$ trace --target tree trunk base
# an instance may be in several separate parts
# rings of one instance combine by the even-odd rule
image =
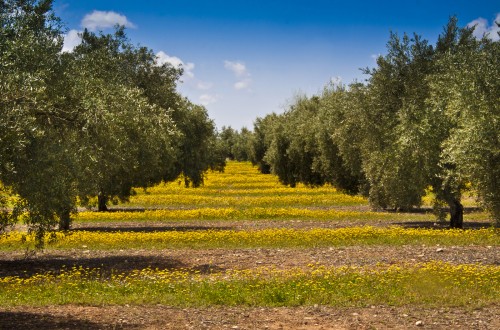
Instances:
[[[99,194],[98,197],[98,211],[101,212],[106,212],[108,211],[107,204],[107,197],[101,194]]]
[[[463,229],[463,206],[460,202],[459,200],[455,199],[453,200],[448,202],[450,209],[450,228],[456,228]]]
[[[70,213],[71,215],[70,209],[62,211],[59,215],[59,230],[62,231],[66,231],[70,230],[71,220]]]

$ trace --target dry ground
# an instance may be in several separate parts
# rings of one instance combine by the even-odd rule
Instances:
[[[500,307],[496,305],[476,310],[442,308],[444,309],[435,309],[376,306],[365,308],[336,308],[320,306],[287,308],[214,307],[209,308],[185,309],[162,306],[72,306],[27,307],[5,310],[0,310],[0,329],[146,329],[308,329],[465,329],[500,329]]]

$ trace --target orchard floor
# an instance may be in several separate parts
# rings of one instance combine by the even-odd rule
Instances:
[[[496,305],[474,310],[459,308],[430,309],[410,307],[401,307],[373,306],[365,308],[336,308],[321,306],[282,308],[213,307],[207,308],[175,308],[164,306],[67,306],[27,307],[0,310],[0,329],[305,329],[500,329],[500,307]]]
[[[0,329],[412,329],[500,329],[500,305],[494,304],[477,309],[465,308],[427,308],[416,306],[395,307],[387,306],[371,306],[363,308],[339,308],[324,306],[286,307],[275,308],[261,307],[228,307],[178,308],[160,305],[90,306],[67,305],[61,306],[0,308]],[[305,268],[310,264],[319,263],[326,266],[390,264],[436,261],[443,261],[455,264],[475,263],[493,265],[500,265],[500,246],[421,246],[353,246],[304,249],[300,248],[272,249],[261,248],[251,249],[180,249],[146,250],[135,249],[100,251],[76,250],[47,250],[25,259],[22,251],[0,253],[0,276],[23,276],[50,271],[57,272],[63,266],[81,265],[85,267],[100,267],[105,271],[117,270],[125,272],[147,267],[169,269],[192,269],[207,273],[223,271],[229,269],[247,269],[269,266],[285,269],[294,267]],[[146,226],[132,223],[119,223],[120,230],[192,230],[196,223],[183,222],[182,227],[173,223],[150,223]],[[203,229],[214,228],[244,230],[252,226],[262,228],[278,226],[269,222],[216,221],[204,223]],[[116,230],[118,226],[112,223],[75,224],[75,229],[94,230]],[[329,226],[330,222],[286,221],[286,227],[300,228]],[[361,225],[357,223],[345,222],[341,225],[336,222],[335,227]],[[409,227],[417,224],[408,222]]]

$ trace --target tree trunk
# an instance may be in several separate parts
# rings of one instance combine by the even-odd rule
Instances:
[[[100,212],[104,212],[108,211],[107,204],[107,196],[101,193],[99,193],[98,198],[98,211]]]
[[[66,231],[70,229],[71,220],[70,215],[71,213],[69,208],[67,209],[66,209],[59,214],[59,230],[64,231]]]
[[[458,228],[462,229],[463,227],[463,207],[459,200],[457,199],[452,199],[448,201],[448,204],[450,208],[450,227],[453,228]]]

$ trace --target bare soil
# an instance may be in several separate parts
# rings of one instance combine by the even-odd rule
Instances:
[[[204,272],[216,272],[232,269],[248,269],[262,267],[274,267],[278,269],[301,268],[306,268],[311,264],[320,264],[326,266],[334,266],[349,265],[355,266],[374,265],[378,263],[391,264],[426,262],[434,260],[458,264],[477,264],[500,265],[500,246],[453,246],[449,247],[431,246],[352,246],[336,248],[294,249],[191,249],[159,250],[141,250],[137,249],[125,250],[96,251],[84,250],[68,250],[60,251],[48,250],[44,252],[39,252],[34,256],[28,258],[21,252],[0,252],[0,277],[9,276],[28,276],[38,273],[52,272],[56,273],[64,267],[67,269],[73,266],[98,267],[105,273],[112,270],[125,273],[138,269],[143,269],[147,267],[163,269],[179,269],[196,270]]]
[[[0,329],[202,329],[381,329],[500,329],[500,309],[498,305],[487,306],[481,309],[471,310],[460,308],[455,309],[447,308],[432,309],[409,307],[372,306],[367,308],[336,308],[320,306],[284,308],[212,307],[208,308],[184,309],[165,306],[70,306],[28,307],[0,310]]]

